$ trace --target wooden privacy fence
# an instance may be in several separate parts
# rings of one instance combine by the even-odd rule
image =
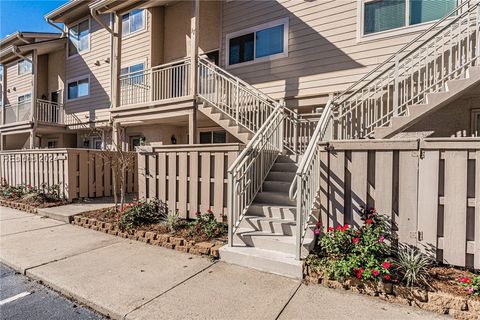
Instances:
[[[480,138],[446,139],[431,139],[420,140],[377,140],[335,141],[325,144],[325,150],[321,156],[321,184],[319,198],[320,215],[324,224],[331,226],[347,223],[358,226],[362,223],[359,213],[363,207],[376,208],[378,212],[391,217],[393,234],[401,244],[416,246],[439,261],[453,265],[480,268]]]
[[[39,188],[44,184],[48,186],[58,185],[62,197],[71,200],[79,198],[111,196],[113,192],[113,182],[114,162],[110,159],[116,155],[113,153],[109,154],[104,151],[81,149],[42,149],[38,150],[21,150],[0,152],[0,178],[10,185],[19,185],[24,184]],[[132,193],[138,191],[137,158],[127,173],[127,192]]]
[[[238,156],[244,145],[239,144],[213,144],[203,145],[180,145],[144,147],[139,149],[139,197],[156,198],[167,203],[170,211],[178,211],[181,218],[194,218],[197,212],[205,212],[210,208],[218,218],[226,214],[227,184],[227,172],[228,168]]]

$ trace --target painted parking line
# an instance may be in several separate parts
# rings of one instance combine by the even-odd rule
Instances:
[[[31,294],[31,292],[23,292],[18,294],[0,301],[0,306],[1,306],[14,301],[23,297],[27,296]]]

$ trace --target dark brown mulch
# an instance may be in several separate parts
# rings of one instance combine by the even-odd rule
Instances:
[[[480,301],[480,297],[477,297],[469,295],[465,288],[461,286],[458,280],[461,277],[470,277],[473,275],[471,272],[450,267],[434,267],[429,270],[430,275],[430,279],[429,283],[435,290],[452,294],[452,295],[464,297],[471,297]]]
[[[205,234],[199,235],[193,235],[193,236],[189,234],[190,229],[188,225],[187,226],[188,221],[183,219],[183,225],[180,226],[178,230],[172,232],[163,224],[153,224],[140,226],[128,231],[132,233],[136,231],[145,231],[154,232],[160,234],[167,234],[172,236],[184,238],[185,240],[190,241],[200,242],[214,240],[227,241],[227,235],[223,235],[220,237],[212,238],[208,238]],[[106,208],[94,210],[82,213],[80,216],[96,219],[98,221],[109,223],[118,224],[120,220],[121,213],[114,211],[113,207],[109,208]]]

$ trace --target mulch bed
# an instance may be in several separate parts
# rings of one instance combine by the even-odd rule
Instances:
[[[52,202],[43,203],[39,202],[27,201],[21,198],[9,199],[4,198],[0,198],[0,206],[2,206],[20,210],[25,211],[31,213],[37,213],[37,209],[42,208],[46,208],[58,206],[63,205],[68,203],[67,201],[63,200]]]
[[[153,224],[140,226],[127,230],[121,230],[118,226],[120,219],[120,214],[113,211],[112,208],[103,208],[96,210],[85,212],[75,217],[72,223],[78,225],[98,231],[100,231],[118,236],[168,248],[183,252],[187,252],[198,255],[207,255],[216,258],[219,256],[218,249],[227,243],[227,235],[210,239],[204,235],[193,235],[189,234],[190,228],[185,222],[177,231],[171,232],[164,224]]]

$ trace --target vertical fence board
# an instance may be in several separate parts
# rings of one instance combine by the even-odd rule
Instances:
[[[475,180],[476,178],[475,185],[475,237],[474,266],[476,269],[480,269],[480,149],[475,154],[476,159],[475,162]]]
[[[419,160],[418,197],[418,230],[424,233],[422,239],[419,243],[419,249],[433,258],[436,259],[437,235],[438,201],[439,167],[439,151],[435,150],[425,150],[424,158]]]
[[[223,214],[224,185],[225,182],[224,177],[224,152],[216,152],[214,155],[214,189],[213,187],[214,202],[213,211],[217,216]]]
[[[169,168],[168,173],[168,203],[169,209],[175,212],[177,210],[176,203],[176,185],[177,181],[176,178],[177,178],[176,174],[177,170],[176,161],[176,153],[171,151],[168,155],[168,164]]]
[[[156,177],[157,176],[156,171],[156,162],[157,160],[155,155],[154,154],[150,154],[145,156],[148,160],[148,197],[151,198],[156,198],[157,196],[157,192],[156,188],[157,184]]]
[[[375,188],[374,197],[375,207],[378,212],[385,215],[390,218],[393,219],[392,203],[393,199],[393,151],[377,151],[375,157]]]
[[[148,155],[144,154],[144,155],[139,156],[138,165],[138,180],[139,184],[144,185],[146,185],[147,179],[147,173],[145,172],[146,168],[146,162],[148,158]],[[139,191],[139,198],[146,198],[150,195],[146,193],[146,189],[142,187]]]
[[[319,218],[322,226],[325,227],[328,225],[328,207],[329,187],[328,178],[329,180],[328,159],[329,155],[327,151],[322,151],[320,154],[320,195],[319,197],[320,201],[320,207]]]
[[[195,214],[199,211],[198,202],[198,185],[199,179],[198,181],[199,174],[198,167],[199,169],[198,156],[198,152],[192,151],[190,154],[190,167],[189,188],[190,192],[189,195],[189,218],[193,218]]]
[[[201,158],[201,199],[200,210],[205,213],[210,207],[210,152],[200,152]]]
[[[449,264],[460,265],[464,265],[466,257],[466,221],[467,199],[467,162],[468,156],[467,151],[457,151],[447,150],[445,153],[445,194],[444,217],[445,230],[444,230],[443,253],[444,262]]]
[[[188,170],[187,166],[188,160],[187,161],[188,153],[186,152],[179,152],[179,169],[178,192],[178,207],[180,215],[184,218],[188,218],[187,209],[187,193],[188,195],[187,186],[187,176]]]
[[[344,186],[345,180],[345,153],[340,151],[339,153],[338,151],[334,153],[330,153],[330,168],[329,172],[330,182],[330,187],[329,208],[330,216],[328,226],[332,226],[334,227],[338,224],[345,224],[344,209],[344,204],[345,190]]]
[[[359,227],[362,225],[361,214],[362,208],[365,208],[367,203],[367,171],[368,151],[353,151],[351,159],[351,199],[351,215],[349,221],[353,226]]]
[[[398,215],[399,215],[397,223],[399,231],[398,232],[399,242],[408,245],[416,245],[416,236],[411,236],[413,231],[415,233],[417,229],[417,198],[418,186],[417,182],[418,172],[418,157],[416,152],[408,151],[399,151],[399,174]]]
[[[166,170],[167,164],[166,153],[160,153],[159,155],[158,178],[159,188],[158,186],[159,192],[159,199],[163,201],[165,201],[167,195],[166,191],[167,185],[168,180],[167,182]],[[139,181],[139,186],[143,189],[144,184],[141,184]]]

